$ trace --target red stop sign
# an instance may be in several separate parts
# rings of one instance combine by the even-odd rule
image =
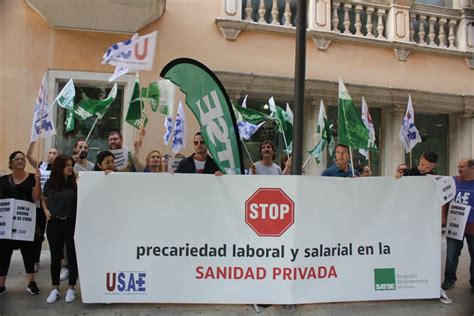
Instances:
[[[294,203],[280,188],[260,188],[245,202],[245,222],[260,236],[264,236],[277,237],[282,235],[294,222]]]

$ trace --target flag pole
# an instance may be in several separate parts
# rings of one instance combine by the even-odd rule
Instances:
[[[100,117],[98,115],[90,130],[87,136],[84,141],[84,145],[87,144],[89,137],[90,139],[91,134],[97,123]],[[86,146],[82,146],[82,148],[81,149],[77,155],[77,157],[78,155],[79,157],[83,150],[83,148]]]
[[[43,105],[41,104],[40,118],[39,125],[38,145],[37,156],[37,164],[36,168],[38,169],[40,164],[40,157],[41,139],[42,130],[43,112]],[[43,101],[44,103],[44,100]]]
[[[370,170],[372,170],[371,166],[370,151],[371,150],[367,149],[367,154],[368,166]]]
[[[248,156],[251,163],[251,164],[255,164],[254,163],[247,147],[245,144],[245,143],[241,137],[241,141],[246,152]]]
[[[352,169],[352,176],[355,176],[353,161],[352,148],[353,147],[349,146],[350,152],[351,167]]]
[[[308,156],[304,163],[303,163],[302,168],[303,170],[310,159],[311,158],[311,154],[308,154]]]
[[[410,164],[409,163],[410,166],[410,170],[412,167],[412,150],[410,150],[409,156]]]

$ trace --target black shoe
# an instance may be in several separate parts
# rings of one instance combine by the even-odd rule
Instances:
[[[6,288],[7,287],[3,286],[1,287],[0,288],[0,296],[2,296],[6,294]]]
[[[27,290],[27,292],[31,294],[32,295],[38,295],[40,293],[40,289],[38,288],[36,283],[35,281],[31,281],[28,285]]]
[[[441,287],[443,290],[447,290],[453,287],[454,287],[455,283],[455,282],[450,280],[446,280],[442,283]]]

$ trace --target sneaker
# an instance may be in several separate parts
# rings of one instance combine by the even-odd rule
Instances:
[[[0,288],[0,296],[2,296],[6,294],[6,288],[7,287],[3,286],[1,287]]]
[[[453,287],[454,287],[455,283],[455,282],[450,280],[446,280],[442,283],[441,287],[443,290],[447,290]]]
[[[60,272],[60,280],[63,281],[67,279],[68,279],[69,275],[69,270],[67,268],[63,267]]]
[[[40,293],[40,289],[38,288],[36,283],[35,281],[31,281],[28,285],[27,288],[27,292],[28,292],[32,295],[38,295]]]
[[[60,294],[59,290],[57,288],[53,288],[55,289],[52,289],[49,295],[46,300],[48,304],[54,303],[59,298]]]
[[[67,291],[65,299],[66,304],[67,303],[69,303],[74,301],[76,297],[75,292],[75,290],[71,288],[70,287]]]

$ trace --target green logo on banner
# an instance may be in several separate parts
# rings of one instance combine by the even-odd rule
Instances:
[[[375,290],[377,291],[392,290],[396,290],[395,275],[395,269],[393,268],[382,268],[380,269],[374,269]]]

